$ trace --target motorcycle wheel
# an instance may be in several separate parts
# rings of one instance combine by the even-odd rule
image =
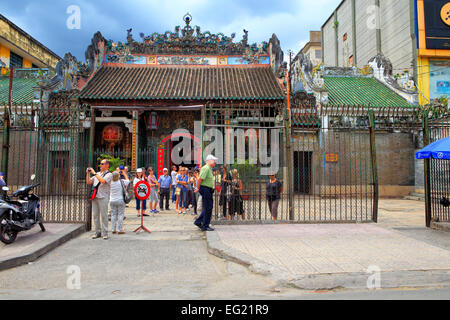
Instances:
[[[0,241],[1,241],[6,244],[10,244],[14,242],[17,236],[17,233],[19,232],[10,229],[6,224],[6,226],[1,223],[1,220],[2,222],[4,218],[2,216],[0,219]]]

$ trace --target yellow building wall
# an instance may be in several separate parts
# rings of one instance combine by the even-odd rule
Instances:
[[[420,105],[424,105],[429,103],[430,99],[430,80],[429,65],[429,61],[428,57],[424,57],[418,56],[417,68],[419,97],[419,101]]]
[[[418,34],[419,46],[417,58],[417,78],[419,94],[419,103],[422,105],[430,103],[430,98],[431,94],[430,91],[430,60],[437,60],[450,61],[450,50],[442,50],[428,49],[426,48],[425,25],[425,21],[424,0],[417,0],[418,26],[419,36]]]
[[[1,59],[0,65],[3,67],[8,67],[9,69],[10,56],[10,52],[9,48],[8,48],[4,46],[0,45],[0,61]]]
[[[32,62],[24,58],[23,61],[23,68],[32,68]]]
[[[48,66],[55,69],[57,62],[58,64],[59,59],[53,55],[49,53],[49,50],[26,37],[21,33],[2,20],[0,20],[0,35],[11,43],[12,43],[26,52],[30,55],[41,61]],[[9,49],[8,51],[8,68],[9,66]],[[29,60],[26,64],[31,66]],[[26,63],[24,59],[24,68]]]

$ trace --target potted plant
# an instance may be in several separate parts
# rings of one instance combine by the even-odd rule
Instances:
[[[114,172],[120,165],[124,165],[125,163],[125,161],[119,158],[120,157],[116,158],[114,156],[106,154],[101,154],[97,159],[98,162],[103,161],[101,160],[106,159],[108,160],[110,164],[109,169],[110,172]]]

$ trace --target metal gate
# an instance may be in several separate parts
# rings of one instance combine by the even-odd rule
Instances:
[[[300,222],[361,222],[376,221],[375,185],[373,161],[374,144],[372,139],[369,113],[357,115],[348,114],[341,108],[323,108],[317,112],[317,116],[302,113],[300,109],[293,114],[292,147],[293,159],[291,164],[293,185],[292,192],[293,220]]]
[[[425,188],[426,212],[426,223],[427,227],[431,227],[431,222],[450,222],[450,160],[439,160],[431,158],[424,160]],[[430,115],[427,113],[423,113],[423,145],[425,146],[438,140],[445,138],[450,137],[450,116],[446,109],[445,113],[441,113]]]
[[[262,139],[270,144],[277,140],[271,140],[272,134],[261,137],[259,133],[263,130],[268,130],[278,136],[277,148],[279,159],[279,169],[276,175],[283,187],[276,217],[276,221],[302,223],[359,222],[377,221],[377,184],[374,131],[374,114],[370,109],[352,108],[323,108],[316,111],[315,104],[304,106],[294,106],[289,120],[283,104],[247,104],[237,104],[207,105],[205,109],[205,131],[212,127],[224,134],[226,129],[252,131],[257,131],[256,140],[260,143]],[[241,201],[236,201],[229,188],[224,192],[223,175],[220,169],[216,176],[216,189],[213,216],[215,223],[253,223],[274,221],[274,213],[269,208],[266,195],[267,175],[261,172],[265,165],[259,160],[251,164],[247,162],[243,164],[232,163],[227,168],[227,173],[236,169],[243,186],[240,196]],[[223,143],[226,151],[230,140],[225,138]],[[282,125],[292,122],[292,131]],[[246,155],[250,144],[245,140]],[[233,149],[236,153],[236,136]]]
[[[35,191],[41,198],[41,211],[45,222],[66,223],[84,223],[89,229],[89,204],[87,200],[88,188],[85,181],[88,156],[83,150],[88,150],[89,132],[83,128],[82,121],[88,110],[81,110],[81,106],[71,106],[70,101],[70,93],[66,92],[51,95],[47,107],[29,100],[17,101],[10,99],[10,103],[3,107],[2,165],[2,170],[5,174],[5,181],[11,191],[16,191],[20,186],[32,184],[30,176],[35,173],[36,177],[34,183],[41,183]],[[19,84],[25,79],[32,80],[34,76],[32,71],[15,72],[12,82],[12,97],[15,90],[20,90]]]

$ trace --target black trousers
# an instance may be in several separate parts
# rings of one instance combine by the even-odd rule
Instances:
[[[169,210],[169,204],[170,192],[170,188],[161,188],[160,193],[160,208],[162,211],[163,207],[164,197],[166,200],[165,205],[165,209],[168,210]]]
[[[206,230],[206,228],[208,228],[210,224],[213,207],[213,190],[215,190],[208,187],[202,186],[201,186],[199,191],[202,198],[203,204],[203,208],[201,213],[199,217],[195,220],[194,224],[198,225],[196,226],[201,226],[202,230]]]

